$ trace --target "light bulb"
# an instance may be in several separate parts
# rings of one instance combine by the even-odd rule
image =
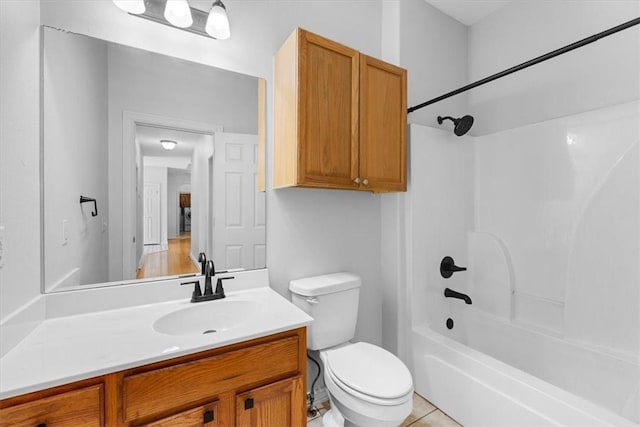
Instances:
[[[189,27],[193,24],[193,20],[190,8],[187,0],[167,0],[164,15],[165,19],[173,25],[177,27],[184,28]]]
[[[118,7],[126,12],[134,14],[141,14],[145,12],[144,0],[113,0],[113,3]]]
[[[213,4],[207,19],[205,29],[208,34],[217,39],[223,40],[230,38],[230,27],[225,5],[220,0],[216,0]]]
[[[171,151],[172,150],[176,147],[177,143],[176,141],[170,140],[161,140],[160,142],[162,146],[165,150]]]

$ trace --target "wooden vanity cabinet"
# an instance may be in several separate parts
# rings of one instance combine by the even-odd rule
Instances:
[[[297,28],[275,55],[275,113],[274,188],[294,186],[362,190],[376,192],[406,191],[406,137],[407,109],[406,95],[407,77],[406,70],[365,55],[355,50],[320,36]]]
[[[234,426],[304,426],[306,422],[306,328],[293,330],[130,369],[39,392],[0,401],[0,427],[16,426],[35,427],[44,422],[47,427],[66,426],[174,426],[187,427],[202,426],[211,427]]]

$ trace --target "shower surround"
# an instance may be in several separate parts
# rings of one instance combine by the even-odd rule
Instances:
[[[497,400],[514,412],[510,422],[526,424],[526,420],[551,425],[637,425],[640,421],[640,133],[640,102],[635,101],[481,136],[459,138],[450,133],[412,124],[410,133],[411,157],[409,192],[406,197],[408,265],[408,299],[411,310],[411,341],[416,390],[465,425],[494,424],[500,420],[488,418],[478,403]],[[469,269],[446,280],[439,275],[439,261],[447,254]],[[442,296],[447,286],[471,296],[472,306]],[[444,326],[450,317],[455,322],[452,330]],[[447,368],[450,375],[443,377],[437,373]]]

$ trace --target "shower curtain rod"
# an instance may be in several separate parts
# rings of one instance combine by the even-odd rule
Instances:
[[[639,17],[604,31],[578,41],[510,68],[455,90],[412,107],[408,108],[409,113],[432,104],[482,85],[529,67],[581,47],[613,34],[631,27],[640,24],[640,17]]]

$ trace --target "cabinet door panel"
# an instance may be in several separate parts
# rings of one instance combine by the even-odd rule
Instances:
[[[238,427],[261,427],[284,426],[302,426],[306,425],[305,400],[305,395],[302,382],[302,376],[295,377],[252,390],[237,396],[236,401],[236,419]]]
[[[104,425],[103,404],[103,385],[98,385],[71,391],[0,410],[0,427],[31,427],[43,424],[52,427],[96,427]]]
[[[362,180],[368,180],[368,184],[364,188],[375,192],[406,191],[406,138],[407,116],[406,86],[407,82],[406,70],[361,54],[360,107],[360,176]]]
[[[358,96],[359,55],[357,51],[305,31],[300,31],[299,74],[299,129],[300,135],[298,181],[300,185],[305,185],[340,188],[355,188],[353,181],[357,176],[358,166]]]

